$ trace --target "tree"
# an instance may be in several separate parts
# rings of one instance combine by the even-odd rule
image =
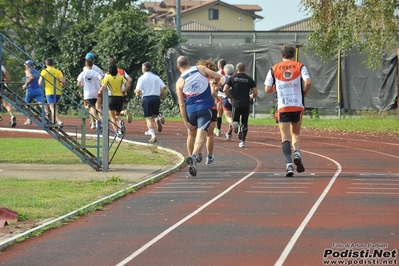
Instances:
[[[315,52],[323,60],[331,58],[340,50],[345,54],[353,50],[351,49],[357,46],[361,53],[369,55],[365,66],[373,69],[380,68],[383,54],[388,50],[393,49],[399,40],[398,29],[398,20],[395,14],[399,5],[399,0],[301,0],[301,4],[304,10],[312,14],[311,21],[311,25],[315,30],[308,36],[308,49]]]

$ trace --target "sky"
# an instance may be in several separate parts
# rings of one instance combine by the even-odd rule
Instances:
[[[255,31],[264,31],[273,29],[282,26],[310,17],[306,12],[301,11],[300,0],[221,0],[224,2],[233,5],[239,4],[258,5],[263,9],[261,12],[256,12],[256,14],[263,17],[262,21],[255,22]]]

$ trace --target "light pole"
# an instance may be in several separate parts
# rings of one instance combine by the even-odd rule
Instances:
[[[239,17],[239,26],[240,32],[242,29],[242,19],[243,18]]]

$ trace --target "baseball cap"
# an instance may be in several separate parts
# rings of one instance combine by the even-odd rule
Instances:
[[[28,60],[23,64],[29,66],[31,66],[29,67],[33,66],[33,61],[32,60]]]
[[[87,53],[85,57],[87,59],[94,59],[94,54],[92,53]]]

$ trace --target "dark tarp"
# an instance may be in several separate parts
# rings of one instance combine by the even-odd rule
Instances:
[[[181,55],[187,56],[193,66],[201,59],[217,61],[222,58],[235,66],[239,62],[246,64],[246,73],[255,79],[259,93],[255,103],[255,113],[268,113],[275,103],[275,94],[266,94],[264,90],[264,83],[268,70],[275,64],[281,61],[280,50],[283,43],[252,43],[240,45],[196,45],[183,44],[170,49],[165,55],[165,59],[169,88],[176,103],[177,99],[175,91],[175,84],[180,74],[176,67],[177,58]],[[352,55],[341,58],[341,109],[362,109],[385,110],[393,105],[397,92],[396,86],[397,74],[397,63],[396,54],[385,55],[382,70],[374,71],[367,69],[363,63],[366,57],[358,54],[356,49]],[[334,58],[328,62],[321,62],[319,58],[305,53],[299,47],[298,59],[307,67],[312,80],[312,87],[309,95],[305,100],[305,107],[310,108],[323,108],[330,109],[339,107],[338,98],[338,57]]]

